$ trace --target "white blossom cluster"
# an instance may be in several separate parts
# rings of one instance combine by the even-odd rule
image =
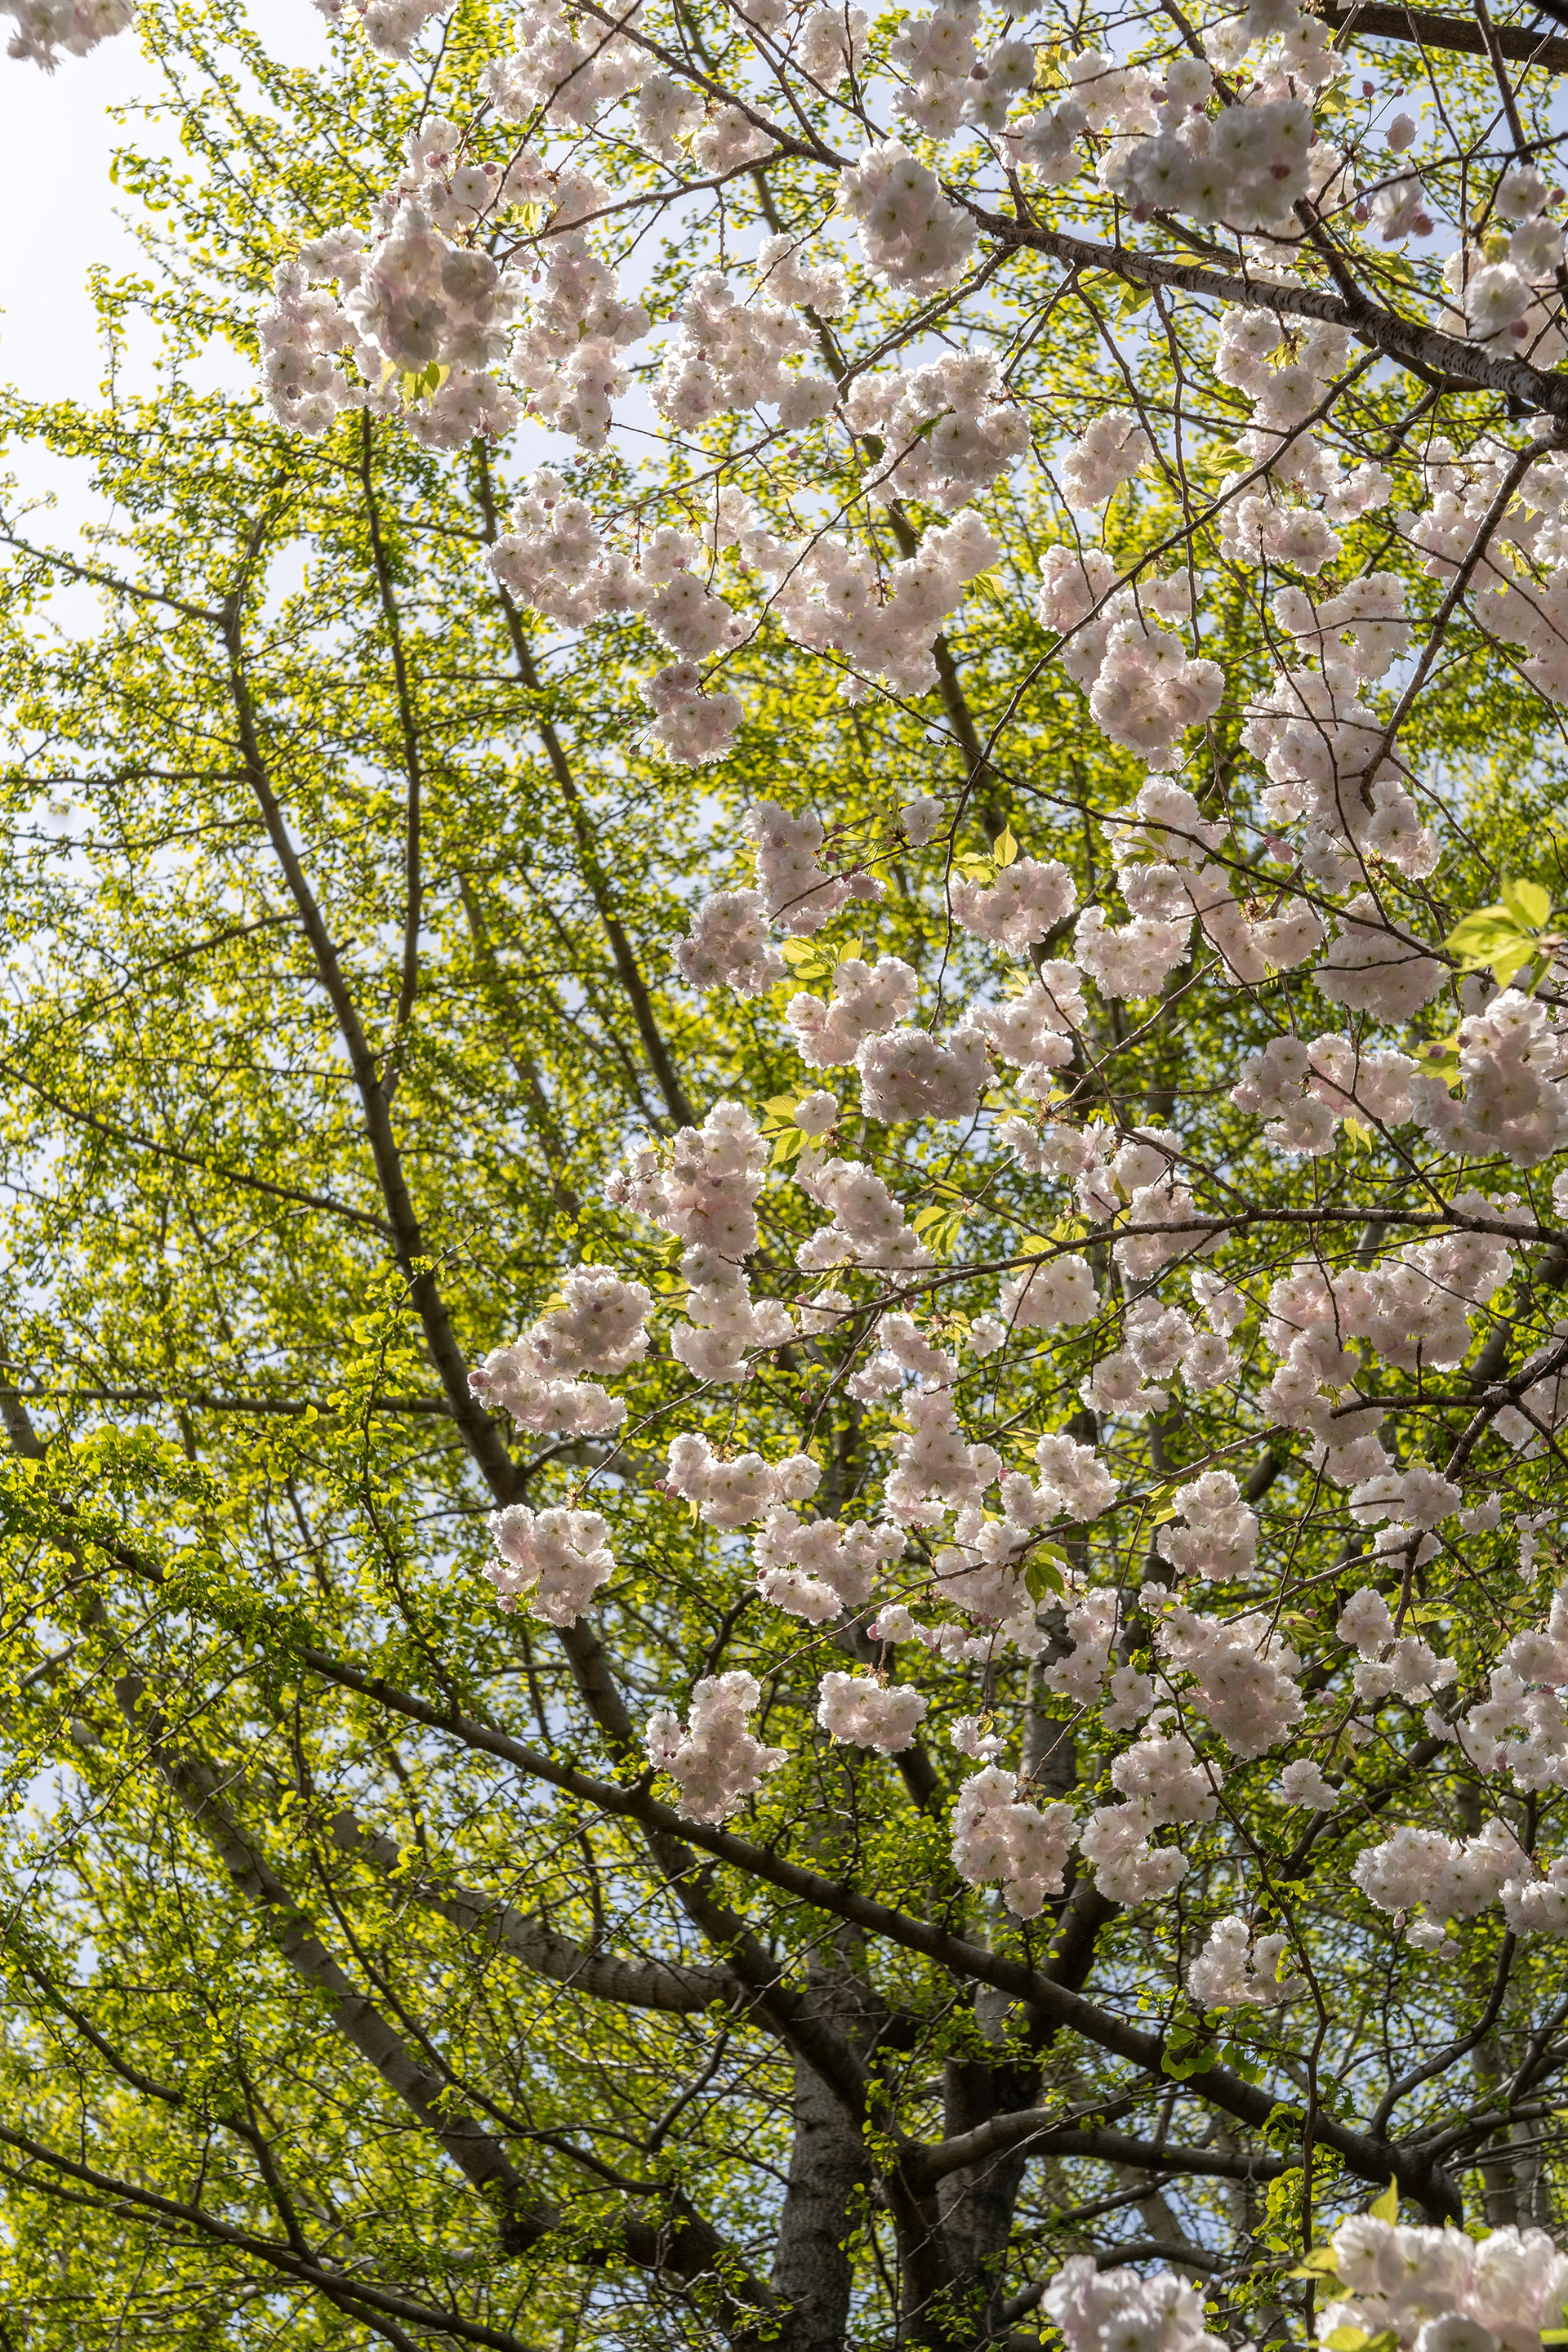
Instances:
[[[1272,1628],[1267,1612],[1247,1612],[1226,1621],[1206,1617],[1174,1601],[1164,1588],[1152,1583],[1142,1588],[1142,1604],[1155,1618],[1155,1639],[1158,1652],[1168,1663],[1166,1671],[1192,1677],[1185,1705],[1206,1720],[1225,1745],[1240,1759],[1256,1759],[1281,1742],[1304,1714],[1304,1703],[1298,1681],[1301,1659]]]
[[[973,937],[992,942],[1016,957],[1024,955],[1032,943],[1042,941],[1071,915],[1077,904],[1077,887],[1069,870],[1058,859],[1043,861],[1024,858],[1002,869],[989,885],[957,877],[950,886],[950,901],[955,920]],[[1053,967],[1066,974],[1071,967]]]
[[[831,1222],[816,1230],[796,1251],[797,1265],[805,1273],[818,1273],[847,1264],[877,1268],[913,1270],[931,1263],[930,1255],[906,1220],[903,1209],[882,1178],[860,1162],[802,1152],[797,1166],[799,1181],[811,1199],[828,1213]]]
[[[731,1670],[717,1677],[700,1677],[693,1686],[688,1724],[683,1727],[674,1710],[661,1706],[649,1719],[645,1741],[649,1763],[676,1780],[680,1791],[679,1811],[690,1820],[710,1824],[723,1821],[760,1787],[763,1779],[786,1760],[786,1750],[764,1746],[754,1738],[748,1719],[761,1701],[761,1688],[754,1677],[743,1670]]]
[[[675,312],[676,331],[668,342],[654,400],[673,428],[689,432],[716,415],[737,410],[776,404],[780,427],[793,430],[828,415],[836,404],[838,390],[831,377],[791,369],[787,362],[812,349],[812,332],[788,303],[761,299],[738,303],[733,287],[721,272],[708,269],[692,278]],[[781,290],[781,270],[772,272],[773,289]]]
[[[1225,2352],[1224,2341],[1204,2328],[1204,2298],[1189,2283],[1162,2270],[1147,2277],[1125,2266],[1101,2269],[1092,2255],[1072,2256],[1052,2278],[1040,2305],[1059,2330],[1068,2352],[1117,2352],[1117,2347],[1135,2344],[1141,2352]]]
[[[1289,1937],[1279,1932],[1253,1939],[1246,1921],[1233,1913],[1215,1921],[1203,1948],[1188,1967],[1187,1988],[1194,2002],[1208,2010],[1244,2006],[1276,2007],[1305,1989],[1301,1977],[1281,1977],[1280,1970],[1289,1950]]]
[[[1464,1755],[1486,1776],[1508,1771],[1516,1789],[1526,1794],[1568,1785],[1568,1589],[1554,1595],[1546,1624],[1519,1634],[1507,1643],[1489,1674],[1488,1695],[1470,1707],[1455,1728]]]
[[[1322,2304],[1316,2319],[1321,2341],[1330,2342],[1340,2328],[1352,2327],[1372,2335],[1390,2330],[1402,2347],[1415,2345],[1430,2352],[1498,2352],[1498,2347],[1537,2344],[1543,2331],[1556,2326],[1568,2287],[1568,2263],[1543,2231],[1501,2227],[1478,2241],[1456,2228],[1401,2227],[1367,2213],[1342,2220],[1331,2239],[1339,2291]]]
[[[1065,1627],[1072,1646],[1040,1670],[1043,1684],[1081,1708],[1097,1706],[1109,1685],[1109,1693],[1100,1717],[1107,1731],[1131,1730],[1153,1711],[1154,1691],[1152,1678],[1128,1664],[1112,1665],[1120,1616],[1119,1596],[1113,1589],[1092,1585],[1065,1610]]]
[[[583,1373],[620,1374],[645,1356],[648,1346],[643,1322],[653,1301],[647,1288],[599,1267],[580,1266],[564,1278],[562,1303],[547,1311],[516,1344],[495,1350],[469,1373],[469,1386],[484,1402],[505,1408],[521,1428],[545,1434],[601,1435],[623,1423],[626,1408],[596,1382],[581,1379]]]
[[[753,1301],[743,1262],[758,1244],[755,1204],[763,1181],[766,1150],[755,1124],[739,1106],[722,1100],[710,1111],[701,1129],[680,1129],[667,1159],[650,1146],[637,1152],[605,1184],[606,1198],[652,1221],[687,1244],[679,1268],[689,1285],[688,1320],[675,1325],[670,1336],[671,1351],[701,1381],[731,1381],[745,1379],[752,1352],[781,1345],[795,1328],[787,1307],[776,1300]]]
[[[635,90],[652,69],[652,59],[623,32],[604,33],[598,26],[575,19],[560,0],[527,0],[516,10],[516,47],[510,55],[485,68],[483,92],[501,121],[529,124],[541,110],[553,125],[574,128],[590,127],[608,109]],[[635,25],[641,11],[635,6],[626,13],[625,24]]]
[[[606,1523],[598,1513],[554,1507],[536,1512],[525,1505],[510,1505],[492,1516],[491,1529],[497,1558],[487,1566],[503,1610],[512,1610],[525,1598],[531,1613],[558,1626],[569,1624],[585,1613],[596,1591],[615,1574],[616,1562],[605,1543]]]
[[[1157,1541],[1161,1554],[1181,1575],[1195,1575],[1207,1581],[1219,1582],[1251,1575],[1257,1565],[1259,1533],[1258,1516],[1246,1502],[1232,1473],[1213,1469],[1177,1487],[1173,1497],[1176,1520],[1158,1529]]]
[[[1406,1931],[1418,1948],[1452,1954],[1460,1948],[1445,1932],[1449,1920],[1472,1918],[1498,1899],[1507,1886],[1527,1877],[1528,1859],[1506,1823],[1495,1819],[1477,1836],[1458,1841],[1435,1831],[1403,1826],[1357,1857],[1353,1878],[1372,1904],[1403,1922],[1408,1913],[1419,1911],[1423,1916]]]
[[[1183,1733],[1166,1735],[1152,1721],[1136,1742],[1112,1762],[1111,1780],[1124,1801],[1095,1809],[1080,1831],[1080,1851],[1093,1868],[1097,1889],[1110,1901],[1130,1906],[1169,1894],[1186,1875],[1190,1864],[1179,1845],[1153,1846],[1154,1832],[1170,1824],[1212,1822],[1218,1804],[1213,1782]]]
[[[757,1518],[772,1505],[806,1500],[820,1483],[821,1470],[808,1454],[794,1454],[771,1466],[754,1451],[727,1460],[718,1457],[705,1436],[685,1432],[670,1442],[667,1486],[671,1493],[697,1506],[705,1523],[721,1528],[737,1528]]]
[[[813,1624],[837,1620],[846,1608],[859,1608],[870,1598],[879,1568],[900,1558],[906,1543],[903,1529],[890,1523],[840,1522],[830,1519],[805,1520],[784,1502],[767,1507],[763,1527],[752,1541],[759,1591],[765,1601]]]
[[[916,1008],[918,976],[902,959],[883,956],[872,967],[860,958],[847,958],[835,966],[830,1000],[808,991],[795,992],[785,1009],[785,1018],[801,1057],[809,1068],[824,1069],[853,1063],[868,1040],[884,1035],[907,1022]]]
[[[371,47],[382,55],[406,60],[428,24],[447,19],[456,0],[313,0],[313,5],[330,24],[362,27]]]
[[[1316,2314],[1316,2338],[1330,2346],[1350,2330],[1368,2340],[1385,2336],[1405,2352],[1528,2352],[1558,2325],[1568,2285],[1568,2263],[1544,2231],[1504,2226],[1476,2238],[1455,2227],[1404,2226],[1368,2212],[1341,2220],[1325,2249],[1332,2263]],[[1040,2305],[1060,2331],[1068,2352],[1112,2352],[1134,2343],[1141,2352],[1225,2352],[1222,2339],[1204,2330],[1204,2301],[1195,2287],[1166,2272],[1100,2267],[1092,2254],[1071,2256],[1049,2282]]]
[[[954,509],[986,492],[1030,446],[1026,416],[1006,398],[1006,388],[997,362],[982,353],[950,352],[917,369],[858,376],[844,404],[845,421],[853,431],[880,444],[874,494],[882,504],[904,498]]]
[[[863,1747],[891,1756],[910,1747],[930,1702],[911,1685],[886,1685],[872,1677],[830,1671],[822,1679],[816,1719],[835,1742]]]
[[[978,237],[974,223],[942,193],[936,173],[900,140],[890,138],[868,146],[858,165],[846,169],[840,177],[839,205],[856,222],[866,258],[872,269],[901,290],[923,295],[949,286],[961,277]]]
[[[15,58],[31,61],[52,72],[61,54],[83,57],[105,39],[125,30],[135,17],[135,0],[0,0],[0,15],[14,17],[16,28],[10,37],[7,53]]]
[[[1361,1051],[1342,1033],[1329,1033],[1307,1042],[1283,1034],[1245,1057],[1230,1098],[1251,1114],[1272,1114],[1263,1132],[1274,1148],[1301,1156],[1321,1156],[1337,1148],[1342,1122],[1354,1119],[1364,1126],[1398,1127],[1413,1117],[1419,1066],[1402,1053],[1373,1049]]]
[[[992,1763],[965,1781],[952,1813],[952,1855],[955,1869],[970,1885],[1000,1884],[1008,1910],[1020,1919],[1037,1917],[1048,1893],[1061,1893],[1072,1830],[1071,1807],[1060,1801],[1041,1809],[1019,1794],[1017,1777]]]

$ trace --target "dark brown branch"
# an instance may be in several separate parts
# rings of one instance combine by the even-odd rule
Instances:
[[[728,1832],[686,1821],[650,1794],[645,1781],[628,1787],[600,1780],[454,1710],[439,1707],[307,1643],[290,1643],[300,1664],[315,1674],[505,1761],[614,1817],[626,1818],[710,1854],[745,1875],[927,1958],[962,1979],[987,1984],[1038,2011],[1045,2020],[1157,2076],[1163,2072],[1163,2039],[1100,2007],[1026,1963],[994,1954],[927,1921],[915,1918]],[[1435,2216],[1453,2220],[1461,2211],[1457,2192],[1443,2172],[1418,2150],[1398,2147],[1324,2118],[1318,2135],[1359,2177],[1384,2183],[1396,2171],[1404,2189]],[[1274,2093],[1213,2064],[1190,2077],[1188,2092],[1258,2129],[1279,2112]]]
[[[1001,2115],[971,2131],[922,2148],[905,2160],[921,2180],[932,2182],[956,2171],[1024,2147],[1032,2155],[1088,2158],[1152,2172],[1244,2180],[1277,2179],[1289,2168],[1285,2158],[1266,2155],[1254,2156],[1145,2141],[1112,2131],[1062,2126],[1049,2110],[1029,2110]]]
[[[567,810],[589,891],[608,940],[617,973],[630,1003],[637,1030],[670,1116],[679,1126],[695,1126],[696,1116],[653,1012],[650,993],[626,932],[613,910],[613,895],[600,861],[577,783],[558,733],[550,719],[541,711],[534,721]],[[521,683],[537,701],[544,690],[523,631],[518,607],[502,583],[495,582]],[[499,530],[488,452],[480,443],[478,453],[480,505],[486,520],[487,546],[494,544]]]
[[[655,1961],[639,1962],[590,1950],[497,1897],[458,1885],[443,1885],[422,1872],[398,1871],[400,1851],[395,1839],[365,1828],[345,1809],[333,1817],[330,1832],[340,1851],[371,1862],[390,1876],[396,1873],[396,1888],[467,1933],[482,1937],[514,1955],[535,1974],[596,2000],[676,2014],[698,2014],[720,2003],[744,2004],[745,1990],[731,1971]]]
[[[1537,368],[1525,361],[1504,357],[1406,320],[1367,298],[1355,300],[1295,284],[1203,268],[1120,246],[1101,244],[987,210],[958,191],[948,191],[984,231],[1002,244],[1038,251],[1079,268],[1102,270],[1131,283],[1189,292],[1222,304],[1268,310],[1279,316],[1310,319],[1343,327],[1360,341],[1405,364],[1427,381],[1433,373],[1521,402],[1527,409],[1568,418],[1568,375]]]
[[[1428,9],[1382,5],[1382,0],[1368,0],[1368,5],[1343,5],[1343,0],[1322,0],[1318,12],[1324,22],[1337,30],[1349,30],[1359,37],[1388,38],[1423,47],[1484,58],[1489,55],[1487,37],[1476,21],[1449,16]],[[1568,40],[1515,27],[1497,27],[1492,34],[1501,56],[1552,72],[1568,71]]]
[[[380,602],[391,647],[406,784],[405,820],[405,903],[402,971],[394,1023],[394,1040],[384,1074],[384,1087],[389,1100],[396,1083],[398,1058],[413,1008],[417,986],[419,934],[422,908],[421,846],[423,769],[403,643],[401,623],[381,528],[379,506],[373,478],[374,429],[369,409],[362,409],[360,477],[363,490],[373,562]]]

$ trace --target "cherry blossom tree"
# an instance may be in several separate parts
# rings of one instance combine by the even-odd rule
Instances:
[[[321,0],[321,71],[278,67],[236,5],[144,0],[137,23],[195,168],[131,152],[160,281],[102,293],[114,351],[140,310],[167,339],[157,394],[10,415],[9,432],[85,463],[109,505],[84,548],[6,508],[11,705],[6,1521],[12,1783],[36,1809],[7,1851],[8,2019],[0,2132],[22,2261],[71,2275],[73,2214],[136,2324],[307,2343],[1160,2347],[1320,2340],[1332,2352],[1523,2352],[1568,2330],[1560,2099],[1568,2054],[1568,986],[1558,800],[1568,676],[1568,448],[1560,35],[1529,17],[1263,0],[1223,15],[679,1]],[[13,4],[16,57],[49,66],[124,28],[128,7]],[[71,583],[102,599],[99,635],[50,637],[47,597]],[[255,372],[252,394],[202,389],[197,362],[221,341]],[[70,2285],[32,2293],[41,2344],[62,2336]]]

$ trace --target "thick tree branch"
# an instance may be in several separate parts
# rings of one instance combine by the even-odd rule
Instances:
[[[1435,373],[1477,388],[1489,389],[1535,410],[1568,419],[1568,375],[1536,368],[1527,362],[1499,356],[1467,341],[1419,326],[1366,298],[1358,300],[1265,278],[1223,272],[1114,245],[1102,244],[992,212],[956,191],[952,194],[984,232],[1005,245],[1038,251],[1079,268],[1103,270],[1133,284],[1186,291],[1221,304],[1271,310],[1278,316],[1308,319],[1342,326],[1362,342],[1428,375]]]
[[[689,1967],[658,1960],[637,1962],[590,1950],[497,1897],[458,1885],[444,1885],[420,1871],[399,1867],[404,1856],[395,1839],[366,1828],[345,1808],[333,1817],[330,1832],[339,1851],[370,1862],[395,1882],[396,1889],[467,1933],[489,1941],[518,1958],[531,1972],[597,2000],[674,2014],[700,2014],[719,2003],[742,2007],[748,1999],[742,1983],[731,1970]]]
[[[1062,2126],[1051,2110],[1030,2110],[1001,2115],[971,2131],[914,2151],[906,2160],[920,2180],[934,2182],[954,2172],[1019,2148],[1033,2156],[1074,2157],[1168,2174],[1242,2180],[1279,2179],[1289,2168],[1285,2158],[1265,2155],[1252,2156],[1142,2140],[1109,2130]]]
[[[398,1064],[417,988],[419,936],[422,913],[422,832],[423,765],[403,641],[401,622],[382,530],[379,503],[373,477],[374,429],[369,409],[360,410],[360,478],[363,487],[374,570],[392,656],[406,789],[405,821],[405,923],[401,978],[394,1022],[394,1040],[382,1077],[388,1102],[395,1087]]]
[[[1318,14],[1337,31],[1350,31],[1359,38],[1391,38],[1409,45],[1484,58],[1489,55],[1488,38],[1478,23],[1425,8],[1384,5],[1384,0],[1320,0]],[[1568,71],[1568,41],[1523,27],[1496,27],[1492,36],[1501,56],[1555,73]]]
[[[742,1874],[927,1958],[965,1980],[985,1983],[1038,2011],[1044,2018],[1155,2076],[1163,2072],[1163,2036],[1135,2026],[1026,1964],[995,1954],[731,1833],[688,1822],[651,1796],[644,1783],[626,1787],[596,1779],[453,1710],[439,1708],[310,1644],[294,1642],[294,1654],[306,1668],[479,1750],[493,1754],[611,1815],[635,1820],[729,1863]],[[1437,2218],[1453,2218],[1460,2209],[1453,2184],[1418,2150],[1398,2147],[1330,2119],[1321,2119],[1318,2136],[1361,2178],[1384,2182],[1396,2171],[1405,2190]],[[1215,2064],[1188,2078],[1189,2093],[1259,2129],[1275,2116],[1279,2104],[1274,2094]]]

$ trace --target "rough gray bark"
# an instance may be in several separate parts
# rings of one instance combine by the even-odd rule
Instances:
[[[952,2172],[939,2183],[938,2193],[944,2239],[961,2306],[981,2342],[991,2331],[1003,2261],[1029,2154],[1021,2147],[987,2154],[974,2164]],[[967,2132],[1030,2100],[1036,2086],[1032,2076],[1026,2084],[1018,2069],[994,2066],[983,2060],[954,2060],[945,2069],[944,2132],[947,2137]]]
[[[790,2305],[790,2316],[777,2342],[778,2352],[839,2352],[846,2342],[853,2280],[847,2242],[869,2178],[862,2132],[838,2093],[796,2051],[794,2060],[794,2133],[787,2186],[770,2284],[775,2295]],[[859,2057],[869,2048],[877,2023],[865,1987],[846,1972],[811,1971],[811,1996]]]

